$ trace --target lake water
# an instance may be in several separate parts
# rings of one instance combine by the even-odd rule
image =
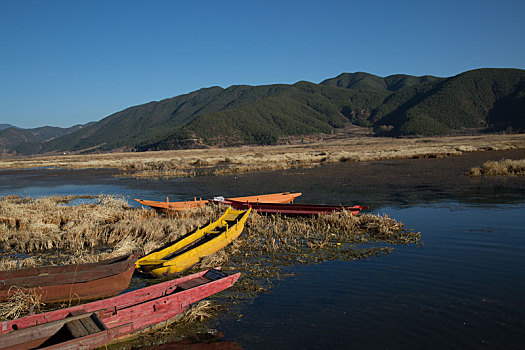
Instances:
[[[342,163],[318,168],[231,176],[160,180],[141,180],[112,177],[113,171],[82,170],[78,171],[44,169],[30,170],[0,170],[0,195],[45,196],[59,194],[119,194],[136,204],[131,198],[186,200],[196,195],[206,198],[218,195],[226,196],[298,190],[304,194],[296,202],[313,203],[370,205],[370,212],[385,213],[402,222],[409,228],[422,232],[423,246],[399,246],[390,254],[359,261],[322,263],[317,265],[303,265],[286,268],[295,274],[275,284],[269,293],[259,295],[252,303],[240,307],[242,317],[225,315],[213,321],[226,340],[236,342],[247,349],[336,348],[404,349],[408,348],[521,349],[525,340],[525,179],[519,177],[501,178],[469,178],[460,174],[488,159],[498,159],[502,157],[525,158],[524,151],[508,152],[485,152],[444,159],[398,160],[363,163]]]

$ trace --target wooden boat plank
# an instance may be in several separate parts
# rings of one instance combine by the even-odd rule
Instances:
[[[129,259],[129,255],[125,255],[97,262],[77,264],[59,265],[44,266],[0,271],[0,280],[4,280],[8,279],[26,277],[56,274],[62,274],[72,272],[79,272],[87,270],[91,270],[100,266],[107,266],[111,265],[114,266],[121,263],[126,264]]]
[[[90,333],[79,319],[74,321],[66,322],[64,326],[71,334],[73,338],[78,338],[86,336],[90,334]]]
[[[38,347],[55,334],[68,322],[74,322],[80,319],[90,317],[92,314],[84,314],[82,315],[56,320],[52,322],[45,323],[37,327],[30,327],[7,333],[1,335],[0,348],[4,349],[19,348],[30,348],[28,347],[20,347],[20,344],[24,344],[30,340],[32,347]]]
[[[41,287],[60,284],[81,283],[114,275],[130,268],[134,263],[134,261],[128,261],[109,265],[100,265],[88,270],[84,269],[81,271],[75,271],[64,273],[41,274],[37,276],[14,278],[0,281],[0,289],[8,289],[12,286],[27,287],[37,286]]]
[[[101,327],[102,324],[94,321],[93,317],[88,317],[90,318],[84,318],[79,320],[79,321],[86,330],[88,334],[92,334],[105,330],[105,327]]]
[[[135,267],[135,257],[130,256],[127,261],[121,262],[106,268],[102,265],[97,267],[93,272],[87,271],[80,273],[73,280],[70,276],[63,278],[59,275],[45,275],[42,281],[36,277],[12,279],[4,281],[0,291],[0,300],[6,300],[12,295],[18,291],[18,288],[10,288],[15,285],[25,292],[31,292],[40,296],[41,302],[54,302],[100,298],[112,296],[125,290],[129,284]]]
[[[172,280],[109,298],[67,308],[56,310],[41,314],[30,315],[16,320],[2,321],[0,324],[0,334],[10,332],[17,329],[21,329],[62,319],[71,314],[83,312],[85,313],[92,312],[102,313],[105,312],[110,314],[115,313],[122,309],[134,306],[148,300],[159,298],[167,294],[171,294],[176,288],[178,284],[186,282],[194,278],[201,277],[210,271],[203,271],[185,276]]]
[[[160,313],[166,317],[173,317],[182,312],[195,302],[225,289],[224,285],[232,285],[238,278],[240,274],[235,274],[219,280],[196,286],[190,289],[180,291],[173,294],[139,304],[133,307],[120,310],[116,315],[113,315],[104,320],[109,329],[112,324],[118,324],[124,319],[132,320],[134,329],[141,329],[146,325],[151,323]]]
[[[191,279],[185,279],[185,282],[189,282],[193,279],[206,283],[195,285],[189,289],[176,291],[172,289],[172,280],[160,284],[163,289],[167,287],[171,289],[170,293],[160,297],[146,300],[133,306],[121,309],[115,313],[101,316],[100,321],[105,326],[101,328],[86,327],[86,323],[77,321],[90,319],[97,320],[96,314],[102,314],[98,312],[63,318],[42,324],[8,332],[0,335],[0,348],[3,349],[14,344],[27,344],[33,341],[28,335],[37,336],[40,343],[31,343],[51,349],[58,348],[63,349],[90,348],[101,345],[112,340],[172,319],[189,309],[190,305],[195,302],[232,286],[237,280],[240,274],[228,275],[216,270],[209,270],[201,273],[192,275]],[[114,297],[103,301],[112,304],[116,310],[118,305],[114,304],[120,298]],[[99,301],[82,305],[87,309],[96,308],[92,305],[100,305]],[[73,339],[61,339],[64,334],[79,338]],[[42,320],[38,315],[32,315],[24,318],[36,318]],[[76,308],[68,308],[70,313],[79,310]],[[57,314],[54,310],[46,314]],[[7,339],[11,339],[11,343],[5,343]],[[66,327],[70,333],[65,332]]]
[[[356,205],[352,206],[334,205],[303,204],[264,203],[243,202],[226,199],[226,200],[220,202],[231,206],[237,209],[246,209],[251,208],[256,211],[261,213],[272,214],[295,215],[312,215],[346,210],[356,214],[362,210],[368,209],[368,207]]]
[[[200,278],[193,279],[189,281],[182,283],[178,284],[178,288],[185,289],[190,289],[203,284],[211,282],[210,281],[210,280],[204,277],[198,277]]]

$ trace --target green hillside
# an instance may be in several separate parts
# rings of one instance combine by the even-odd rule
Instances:
[[[328,133],[349,123],[372,128],[379,136],[444,135],[467,129],[489,132],[525,130],[525,71],[516,69],[478,69],[447,78],[424,76],[392,75],[384,78],[366,73],[345,73],[317,84],[303,81],[292,85],[282,84],[259,86],[238,85],[227,88],[215,87],[201,89],[184,95],[131,107],[61,137],[41,132],[39,137],[21,131],[17,134],[11,129],[0,131],[0,147],[3,134],[8,132],[18,135],[17,145],[11,148],[23,153],[78,151],[90,152],[120,149],[127,150],[150,150],[210,146],[215,145],[274,144],[280,137],[318,133]],[[45,134],[52,137],[42,138]]]
[[[109,150],[121,147],[128,148],[155,138],[168,136],[180,127],[192,120],[198,115],[222,110],[228,108],[234,108],[260,99],[278,92],[285,85],[273,85],[269,86],[233,86],[227,89],[216,87],[201,89],[191,93],[160,101],[132,107],[116,113],[87,128],[44,144],[41,152],[55,151],[78,150],[94,148],[101,150]]]
[[[14,127],[13,125],[9,124],[0,124],[0,131],[13,127]]]
[[[404,88],[418,85],[423,83],[439,81],[444,79],[428,75],[420,77],[405,75],[392,75],[384,78],[368,73],[359,72],[355,73],[343,73],[335,78],[327,79],[319,84],[349,89],[365,89],[380,90],[397,91]]]
[[[490,132],[505,129],[524,130],[523,102],[525,71],[510,69],[481,69],[467,72],[451,78],[439,78],[430,76],[414,77],[403,75],[394,75],[384,78],[365,73],[343,74],[333,79],[326,80],[320,84],[300,82],[281,90],[274,95],[241,107],[226,109],[220,112],[203,114],[167,137],[163,136],[140,145],[138,149],[165,149],[187,147],[196,143],[229,145],[244,144],[270,144],[283,136],[327,132],[348,122],[363,126],[373,126],[377,134],[385,136],[422,135],[445,135],[460,129],[485,129]]]
[[[282,89],[275,94],[246,105],[240,107],[226,109],[218,112],[202,114],[170,136],[166,138],[162,135],[139,146],[139,150],[160,149],[167,149],[185,147],[192,143],[200,142],[210,145],[273,144],[280,136],[310,134],[319,132],[328,133],[335,128],[343,127],[350,119],[341,112],[346,111],[364,111],[368,113],[384,99],[387,93],[373,90],[361,91],[335,88],[306,82],[300,82]]]
[[[35,142],[39,143],[41,140],[34,136],[29,130],[11,127],[0,131],[0,148],[8,150],[11,150],[18,145],[27,142]]]
[[[424,83],[396,91],[386,99],[372,114],[371,119],[376,129],[383,125],[393,126],[392,135],[438,135],[447,134],[455,130],[467,128],[485,128],[493,131],[508,128],[523,129],[524,112],[525,103],[523,96],[525,77],[525,71],[513,69],[480,69],[463,73],[450,78]],[[505,114],[506,108],[512,109],[512,115]],[[494,111],[495,105],[499,111]],[[513,103],[511,108],[508,103]]]

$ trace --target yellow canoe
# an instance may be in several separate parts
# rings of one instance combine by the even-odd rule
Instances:
[[[208,203],[208,200],[198,199],[195,197],[193,201],[170,202],[168,197],[165,202],[139,199],[134,199],[141,204],[148,206],[161,213],[167,213],[171,211],[177,211],[201,207]],[[282,193],[265,194],[249,196],[227,198],[233,200],[245,202],[276,203],[290,203],[297,197],[301,195],[301,193],[282,192]]]
[[[229,207],[221,217],[208,225],[198,229],[193,233],[184,237],[171,246],[143,257],[136,262],[136,267],[143,272],[158,276],[168,275],[180,272],[198,263],[200,259],[213,253],[223,248],[237,238],[242,232],[251,209],[238,211]]]

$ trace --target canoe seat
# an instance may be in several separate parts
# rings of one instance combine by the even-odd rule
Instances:
[[[207,283],[211,281],[210,280],[204,277],[198,277],[185,282],[181,283],[177,285],[177,289],[181,290],[185,290],[193,288]]]
[[[86,314],[86,317],[78,318],[65,322],[61,328],[43,343],[39,347],[45,347],[59,344],[63,342],[75,339],[97,333],[107,329],[103,323],[96,314],[92,313],[90,314]]]
[[[76,320],[65,323],[64,326],[71,334],[73,338],[77,338],[85,336],[99,332],[102,330],[94,321],[90,316],[85,318]]]

